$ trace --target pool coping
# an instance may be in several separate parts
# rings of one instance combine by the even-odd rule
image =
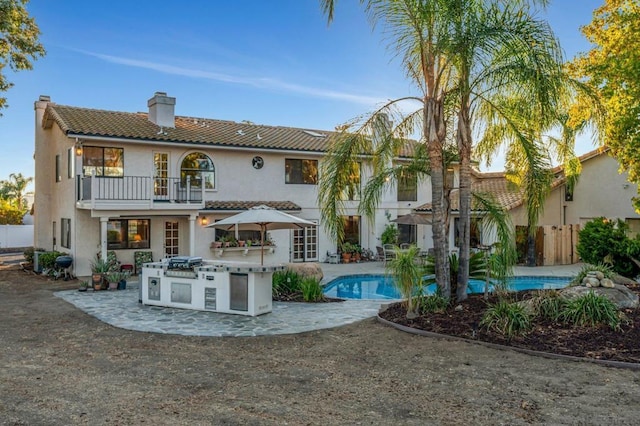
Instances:
[[[466,342],[466,343],[475,344],[499,350],[511,350],[517,352],[540,357],[552,359],[567,360],[575,362],[587,362],[609,367],[640,371],[640,363],[632,363],[619,361],[603,360],[559,354],[503,345],[455,336],[427,331],[413,328],[392,322],[381,317],[380,314],[386,310],[389,305],[383,305],[376,316],[377,321],[385,325],[395,328],[400,331],[420,336]]]

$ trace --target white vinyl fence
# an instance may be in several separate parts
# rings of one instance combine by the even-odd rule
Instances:
[[[13,248],[20,248],[33,246],[34,236],[34,225],[0,225],[0,249]]]

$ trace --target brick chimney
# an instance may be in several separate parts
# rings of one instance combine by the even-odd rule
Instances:
[[[174,128],[175,126],[175,113],[174,109],[176,101],[175,97],[168,97],[165,92],[155,92],[154,96],[148,100],[148,105],[149,109],[148,120],[161,127]]]

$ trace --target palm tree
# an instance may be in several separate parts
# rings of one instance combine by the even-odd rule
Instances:
[[[26,201],[24,196],[27,186],[33,181],[33,177],[25,177],[20,173],[13,173],[9,175],[9,180],[0,182],[0,198],[5,199],[12,203],[17,208],[22,211],[25,207]]]
[[[469,253],[471,189],[472,106],[474,102],[490,104],[490,95],[509,85],[515,89],[524,81],[540,101],[533,104],[547,110],[552,103],[553,85],[540,85],[538,79],[548,74],[556,75],[560,67],[557,45],[547,24],[531,20],[526,7],[519,2],[515,7],[504,1],[458,0],[421,1],[417,0],[361,0],[374,23],[383,22],[392,41],[389,45],[398,52],[410,78],[422,92],[422,96],[413,98],[421,103],[420,115],[412,114],[400,118],[399,124],[385,136],[392,140],[408,136],[420,122],[421,141],[425,146],[427,167],[417,165],[418,170],[427,170],[431,177],[435,266],[437,281],[445,296],[449,296],[448,246],[447,242],[449,199],[444,177],[447,125],[456,109],[458,130],[456,136],[460,161],[460,206],[462,233],[459,299],[466,298]],[[399,153],[399,144],[379,142],[376,152],[365,144],[352,143],[350,147],[335,148],[325,171],[336,170],[340,161],[349,161],[350,155],[379,154],[388,162],[392,153]],[[340,210],[340,202],[331,191],[321,186],[320,203],[326,213],[335,212],[324,217],[331,223]],[[376,119],[372,119],[361,126],[355,133],[368,133],[370,141],[374,140]],[[377,167],[374,163],[373,171],[384,174],[386,179],[398,175],[399,169]],[[335,4],[334,0],[321,0],[321,4],[331,22]],[[340,178],[337,174],[326,174],[327,180],[340,186]],[[398,100],[381,107],[377,112],[388,112]],[[339,227],[330,226],[330,230],[339,235]],[[374,202],[380,199],[372,196],[369,201]],[[367,206],[366,189],[363,204]]]
[[[449,205],[448,194],[444,189],[446,121],[447,112],[445,106],[448,93],[452,88],[451,77],[452,68],[447,55],[447,21],[442,19],[442,12],[447,6],[448,0],[369,0],[365,8],[372,22],[384,24],[389,40],[389,45],[400,57],[409,77],[421,94],[395,100],[383,106],[357,127],[357,131],[350,133],[344,131],[329,152],[327,161],[323,163],[324,177],[320,187],[319,199],[325,224],[336,240],[341,240],[343,231],[340,215],[344,208],[339,195],[345,190],[349,167],[363,155],[371,155],[374,180],[380,181],[381,176],[396,177],[402,174],[413,171],[421,173],[428,169],[432,185],[433,233],[437,282],[444,294],[449,295],[448,242],[447,238]],[[393,129],[383,113],[398,117],[397,105],[407,99],[420,103],[420,109],[397,120]],[[417,153],[406,168],[393,166],[393,162],[403,150],[408,148]],[[362,211],[369,216],[373,216],[373,211],[370,207],[378,198],[381,190],[372,192],[368,202],[363,196]],[[320,0],[323,8],[332,19],[334,0]],[[406,138],[416,132],[420,134],[419,146],[410,143]]]

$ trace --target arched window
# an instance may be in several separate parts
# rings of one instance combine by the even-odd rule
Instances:
[[[182,184],[186,186],[187,177],[190,176],[191,187],[197,188],[201,188],[201,182],[204,181],[205,185],[205,189],[215,189],[215,169],[212,160],[205,154],[197,152],[186,155],[181,164],[181,176]]]

